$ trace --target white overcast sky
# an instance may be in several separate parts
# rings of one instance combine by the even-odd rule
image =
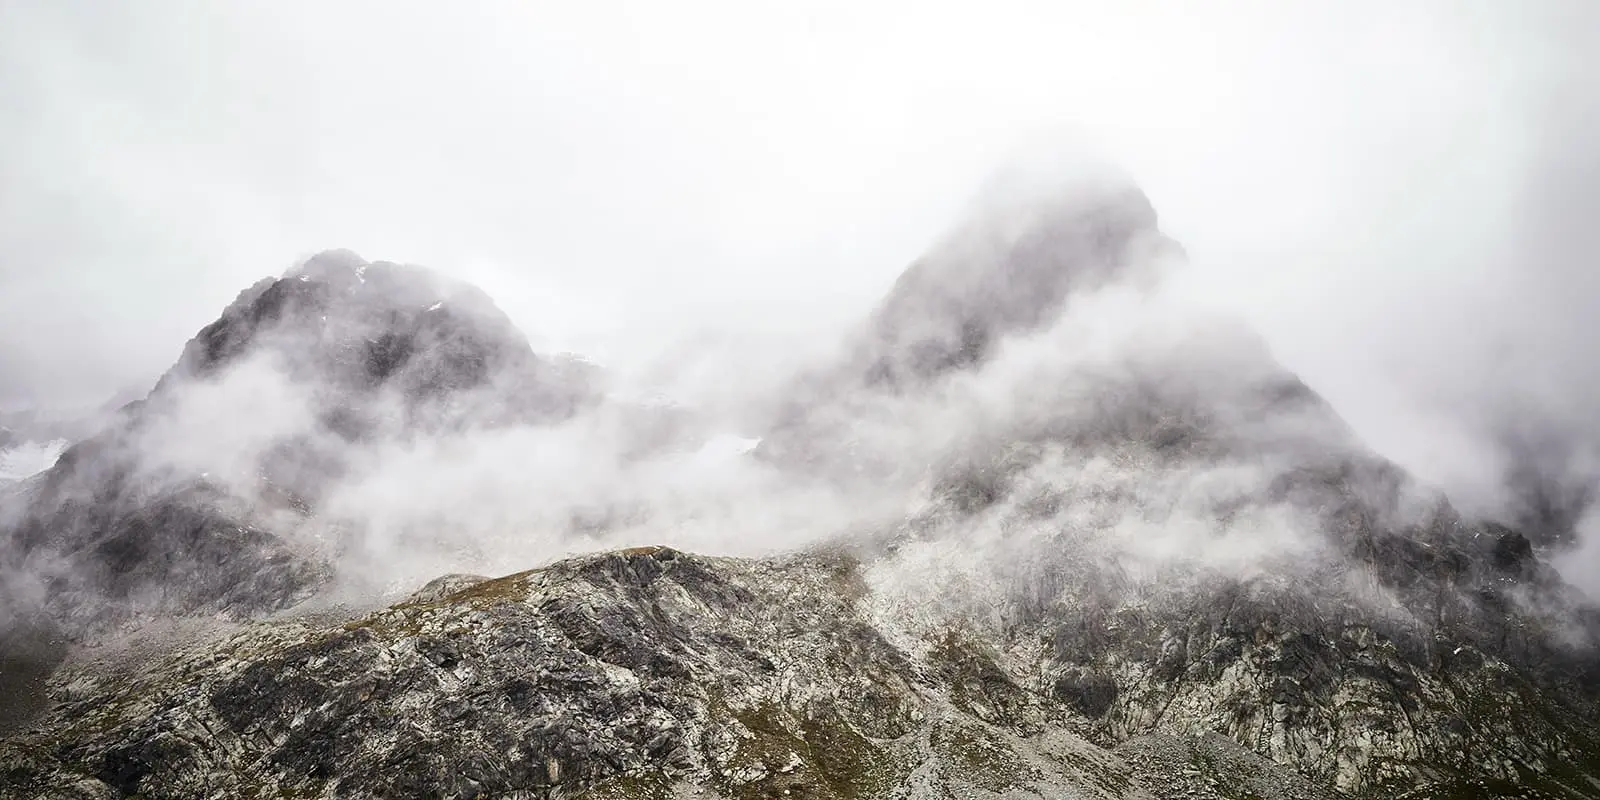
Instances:
[[[1042,2],[397,2],[0,0],[0,400],[86,402],[154,376],[245,285],[321,248],[349,247],[370,258],[424,263],[481,282],[543,349],[577,349],[610,364],[639,365],[692,341],[733,341],[742,357],[828,335],[865,313],[902,268],[950,224],[983,178],[1016,153],[1091,146],[1136,175],[1192,258],[1193,291],[1249,315],[1281,355],[1385,448],[1413,461],[1454,459],[1434,406],[1480,389],[1487,374],[1540,384],[1541,397],[1594,398],[1587,338],[1600,284],[1594,276],[1596,81],[1600,2],[1277,0]]]

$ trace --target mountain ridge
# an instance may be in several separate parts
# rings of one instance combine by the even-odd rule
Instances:
[[[698,790],[716,797],[1305,797],[1600,797],[1600,611],[1561,580],[1522,531],[1464,518],[1447,501],[1362,445],[1318,394],[1278,364],[1249,330],[1190,315],[1162,291],[1160,260],[1175,249],[1137,188],[1060,196],[1002,230],[967,229],[906,271],[837,362],[800,377],[749,461],[789,480],[851,485],[905,498],[910,510],[888,526],[838,535],[765,558],[723,558],[654,545],[600,551],[497,579],[452,575],[383,610],[317,612],[299,603],[325,581],[327,566],[275,554],[271,532],[231,524],[257,513],[226,485],[199,489],[217,524],[144,518],[152,500],[110,490],[77,528],[151,554],[210,557],[221,574],[170,597],[183,572],[138,572],[161,558],[112,557],[100,584],[133,577],[164,595],[156,615],[227,612],[239,625],[176,641],[127,675],[111,653],[60,653],[33,727],[0,740],[0,780],[44,797],[363,796],[667,798]],[[138,413],[193,400],[188,392],[272,342],[310,386],[309,417],[332,436],[295,440],[277,462],[292,517],[315,522],[317,483],[338,474],[339,446],[373,436],[449,436],[475,426],[560,424],[592,402],[583,386],[537,384],[549,366],[481,292],[423,287],[418,273],[333,250],[248,290],[194,340]],[[74,448],[37,486],[103,471],[99,444]],[[52,522],[13,530],[14,542],[50,541]]]

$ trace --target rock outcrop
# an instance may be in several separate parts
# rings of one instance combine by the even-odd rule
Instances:
[[[660,546],[590,556],[416,600],[333,627],[290,621],[254,624],[228,637],[188,643],[140,664],[123,651],[72,663],[54,680],[53,711],[30,731],[0,742],[0,780],[29,798],[361,797],[1029,797],[1162,798],[1513,797],[1594,797],[1597,751],[1590,721],[1492,655],[1465,646],[1437,664],[1415,663],[1379,632],[1352,624],[1331,641],[1256,615],[1247,602],[1200,613],[1176,635],[1122,615],[1106,621],[1102,641],[1003,642],[954,624],[909,645],[873,611],[871,576],[847,553],[758,561],[697,557]],[[1042,644],[1096,663],[1042,673],[1020,655]]]
[[[0,746],[0,778],[32,797],[508,797],[669,798],[688,791],[704,797],[752,798],[1081,796],[1107,798],[1170,797],[1174,781],[1196,798],[1233,797],[1232,788],[1262,790],[1262,797],[1331,798],[1335,795],[1220,738],[1134,740],[1124,753],[1097,746],[1074,731],[1081,721],[1067,705],[1025,688],[998,666],[988,647],[953,630],[921,654],[907,653],[887,641],[863,613],[861,576],[849,559],[814,557],[769,563],[695,557],[658,546],[588,557],[472,586],[442,598],[409,603],[329,629],[288,623],[255,626],[222,642],[182,648],[111,687],[95,669],[73,667],[47,723]]]

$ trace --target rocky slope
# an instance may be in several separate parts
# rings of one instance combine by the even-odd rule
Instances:
[[[587,557],[418,599],[336,626],[300,621],[258,623],[230,636],[185,644],[141,662],[124,650],[71,664],[54,680],[55,707],[41,725],[0,745],[0,777],[21,796],[46,797],[813,797],[1335,798],[1340,797],[1594,797],[1595,750],[1588,722],[1532,686],[1502,660],[1465,648],[1441,664],[1414,663],[1373,629],[1350,626],[1332,643],[1229,608],[1178,633],[1145,628],[1146,643],[1056,644],[1084,654],[1122,652],[1121,672],[1039,671],[1018,654],[1045,642],[997,642],[962,626],[947,626],[909,645],[874,612],[868,573],[847,554],[759,561],[695,557],[666,548],[645,547]],[[1142,718],[1114,731],[1094,722],[1110,713]]]
[[[227,611],[235,619],[49,654],[63,666],[33,671],[39,716],[0,743],[0,784],[25,797],[384,797],[1245,798],[1600,797],[1600,615],[1549,567],[1526,532],[1470,519],[1360,444],[1316,394],[1277,364],[1248,331],[1192,312],[1162,293],[1162,254],[1175,251],[1137,190],[1064,196],[1022,214],[979,220],[907,272],[838,361],[798,379],[755,458],[791,478],[903,499],[906,517],[767,560],[718,558],[651,546],[585,556],[495,580],[452,575],[375,614],[318,616],[292,605],[317,585],[316,564],[275,553],[273,531],[142,517],[113,494],[82,507],[62,529],[129,546],[92,585],[156,588],[164,614]],[[560,418],[574,407],[551,398],[532,353],[479,344],[521,340],[495,313],[445,335],[431,325],[437,295],[384,290],[400,304],[348,301],[387,270],[334,253],[291,276],[255,287],[195,341],[143,409],[187,396],[183,388],[271,342],[307,359],[281,367],[330,388],[311,405],[331,436],[294,439],[258,468],[297,518],[316,521],[315,485],[274,478],[337,475],[340,445],[369,436],[446,435],[462,426]],[[262,518],[262,493],[234,509],[226,492],[205,502],[221,519]],[[84,449],[34,490],[105,464]],[[173,552],[206,565],[204,577],[171,565]],[[25,547],[49,530],[22,527]],[[462,306],[490,309],[468,292]]]
[[[985,644],[952,629],[916,654],[891,645],[863,613],[861,576],[850,559],[816,557],[767,563],[694,557],[666,548],[648,547],[584,558],[476,585],[329,628],[293,623],[257,625],[222,642],[184,648],[115,683],[90,665],[69,668],[48,723],[0,748],[0,777],[32,797],[677,797],[997,797],[1001,796],[1226,797],[1252,790],[1266,797],[1333,798],[1333,794],[1218,737],[1137,737],[1116,751],[1096,746],[1082,735],[1082,718],[1065,704],[1016,683]]]

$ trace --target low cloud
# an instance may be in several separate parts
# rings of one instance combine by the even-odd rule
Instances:
[[[318,518],[291,533],[385,591],[454,568],[500,573],[577,549],[661,539],[712,552],[763,553],[886,526],[938,503],[937,474],[952,462],[978,471],[1041,429],[1067,443],[1028,457],[1007,479],[1171,508],[1167,524],[1120,516],[1102,525],[1121,558],[1158,562],[1198,558],[1219,571],[1248,572],[1257,554],[1306,553],[1313,526],[1271,495],[1285,471],[1370,447],[1445,490],[1461,508],[1520,524],[1541,541],[1577,540],[1558,562],[1579,583],[1596,586],[1593,502],[1600,381],[1586,346],[1594,313],[1595,109],[1591,7],[1562,1],[1461,11],[1456,3],[1188,7],[1002,4],[991,11],[756,11],[734,3],[658,11],[575,10],[568,16],[485,2],[445,17],[407,3],[381,18],[343,8],[206,13],[176,2],[126,16],[76,3],[7,5],[0,33],[8,105],[39,110],[0,135],[0,174],[21,200],[0,204],[0,404],[75,402],[147,380],[262,269],[332,244],[435,266],[481,283],[545,353],[578,349],[607,365],[613,400],[558,424],[348,441],[311,413],[320,390],[269,359],[247,360],[188,389],[145,428],[135,448],[152,471],[204,475],[247,497],[261,493],[261,463],[278,484],[316,483]],[[817,481],[707,442],[761,438],[805,366],[830,365],[901,269],[961,217],[983,175],[1041,130],[1047,146],[979,194],[990,224],[1018,225],[1063,182],[1127,174],[1145,189],[1183,251],[1147,255],[1157,279],[1080,293],[1043,326],[1007,339],[980,368],[906,394],[817,390],[808,413],[848,456]],[[1185,453],[1192,463],[1085,454],[1096,429]],[[1373,503],[1408,521],[1432,507],[1428,491],[1397,499],[1374,480]],[[349,55],[356,41],[414,42],[409,58],[377,62]],[[339,462],[327,475],[273,451],[285,443]],[[1252,498],[1226,525],[1205,515]],[[643,401],[656,394],[680,403],[668,412]]]

